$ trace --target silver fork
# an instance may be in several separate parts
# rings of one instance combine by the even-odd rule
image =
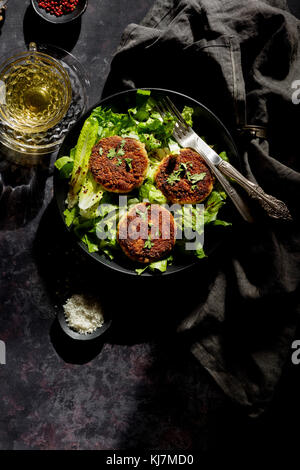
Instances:
[[[205,159],[206,163],[232,201],[235,206],[245,220],[249,222],[254,221],[249,209],[244,201],[230,183],[225,176],[232,178],[244,188],[250,197],[258,201],[261,206],[271,218],[289,221],[293,220],[285,203],[270,195],[266,194],[260,186],[251,182],[229,163],[225,161],[208,145],[204,142],[184,120],[180,113],[172,101],[167,97],[157,101],[157,106],[161,114],[168,112],[172,114],[176,119],[173,135],[176,141],[184,148],[192,148],[197,152]]]

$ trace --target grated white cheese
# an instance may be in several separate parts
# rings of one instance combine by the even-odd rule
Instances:
[[[69,326],[76,331],[82,334],[86,334],[94,332],[97,328],[102,326],[104,322],[104,319],[101,306],[97,300],[85,296],[76,294],[67,300],[66,304],[63,306],[67,322]]]

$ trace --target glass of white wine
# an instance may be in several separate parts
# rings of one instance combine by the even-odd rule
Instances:
[[[66,114],[70,104],[72,96],[72,90],[69,76],[66,70],[62,67],[58,61],[44,53],[38,52],[37,48],[35,43],[31,43],[27,52],[16,55],[10,58],[0,66],[0,120],[5,124],[18,131],[29,133],[37,133],[45,131],[55,126]]]

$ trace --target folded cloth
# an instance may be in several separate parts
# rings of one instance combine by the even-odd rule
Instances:
[[[207,261],[210,272],[208,287],[201,286],[201,299],[195,311],[187,313],[178,330],[189,342],[193,354],[234,401],[244,406],[251,416],[259,415],[270,402],[286,361],[290,360],[291,344],[295,334],[299,312],[300,250],[299,212],[300,168],[298,133],[300,118],[297,85],[300,75],[299,21],[289,13],[285,1],[280,0],[174,0],[158,0],[140,25],[132,24],[126,28],[119,48],[113,60],[103,95],[134,87],[156,87],[177,90],[198,99],[218,115],[233,134],[238,145],[242,171],[250,179],[257,182],[269,193],[286,202],[296,222],[288,225],[266,221],[254,225],[234,224],[232,238],[216,261]],[[268,137],[260,138],[249,126],[263,126],[262,131]]]

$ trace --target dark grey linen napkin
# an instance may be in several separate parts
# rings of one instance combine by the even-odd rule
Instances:
[[[296,104],[297,92],[295,81],[300,79],[299,21],[289,13],[285,1],[279,0],[158,0],[140,25],[132,24],[126,28],[119,48],[113,60],[103,95],[134,87],[156,87],[177,90],[198,99],[218,115],[233,134],[238,145],[242,171],[250,180],[258,182],[267,192],[285,201],[294,216],[294,223],[287,225],[264,220],[252,226],[237,223],[233,228],[233,234],[216,261],[207,261],[206,267],[209,271],[209,282],[190,294],[199,296],[199,304],[193,312],[185,311],[185,317],[178,330],[188,342],[192,352],[202,365],[212,376],[228,396],[246,408],[249,415],[256,416],[264,410],[271,399],[285,363],[289,360],[299,314],[300,249],[299,212],[300,176],[299,140],[300,106]],[[267,138],[259,138],[250,132],[248,125],[262,126]],[[187,281],[184,289],[190,288]]]

